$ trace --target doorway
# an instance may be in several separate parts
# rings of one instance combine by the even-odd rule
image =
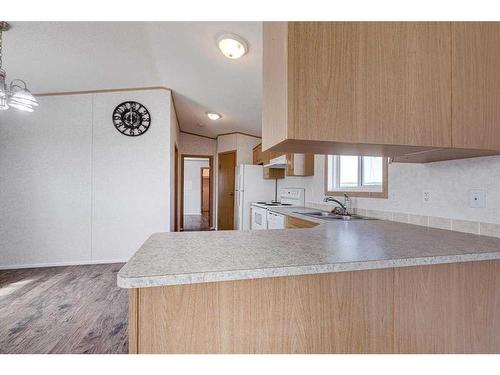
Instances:
[[[180,230],[185,231],[209,231],[213,226],[213,172],[213,156],[205,155],[181,155],[181,192],[180,200],[181,204],[180,215]]]
[[[179,153],[178,149],[177,144],[175,144],[174,169],[174,176],[175,174],[174,181],[174,231],[179,231],[180,228],[179,223],[179,191],[178,193],[179,187]]]
[[[210,207],[210,167],[201,167],[200,171],[201,199],[200,198],[202,216],[209,217]]]
[[[234,230],[234,203],[235,181],[236,155],[236,150],[220,153],[218,155],[218,199],[217,230]]]

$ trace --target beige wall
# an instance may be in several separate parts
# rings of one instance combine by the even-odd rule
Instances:
[[[217,149],[217,140],[199,136],[198,136],[181,132],[180,135],[179,148],[179,152],[182,154],[216,155]]]
[[[261,139],[256,137],[248,136],[241,134],[229,134],[217,137],[217,153],[235,150],[237,151],[237,158],[236,165],[245,164],[253,164],[253,148],[260,143],[261,143]]]

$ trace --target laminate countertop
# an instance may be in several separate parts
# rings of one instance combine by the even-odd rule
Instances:
[[[135,254],[118,273],[118,286],[125,288],[136,288],[273,277],[411,266],[485,260],[500,259],[500,238],[483,236],[381,220],[331,221],[310,218],[299,213],[318,210],[303,208],[279,208],[272,211],[320,223],[315,228],[298,229],[156,233],[150,236]]]

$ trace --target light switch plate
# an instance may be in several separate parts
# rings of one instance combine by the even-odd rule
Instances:
[[[429,203],[431,200],[431,192],[428,190],[424,190],[423,193],[423,202],[425,203]]]
[[[469,190],[469,207],[474,208],[484,208],[485,206],[485,191],[483,190],[476,189],[472,190]]]

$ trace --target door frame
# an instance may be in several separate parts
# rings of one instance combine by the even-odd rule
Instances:
[[[210,213],[210,196],[212,195],[212,191],[210,191],[210,180],[212,172],[213,171],[209,168],[211,167],[201,167],[200,170],[200,185],[201,183],[200,195],[201,199],[200,200],[200,211],[202,214],[203,216],[203,171],[207,169],[208,170],[209,170],[209,195],[209,215]]]
[[[183,231],[184,219],[184,164],[185,158],[203,158],[209,160],[209,167],[213,173],[210,173],[210,186],[209,209],[209,225],[211,229],[213,226],[213,195],[214,189],[213,190],[214,183],[213,178],[214,172],[213,165],[213,161],[214,155],[184,154],[181,154],[181,175],[180,180],[181,184],[180,195],[180,204],[179,227],[179,231]]]
[[[174,182],[174,231],[178,232],[180,228],[179,225],[179,152],[177,144],[175,142],[174,147],[174,153],[175,157],[174,166],[174,175],[175,173]]]
[[[219,157],[220,155],[224,155],[234,153],[235,167],[236,168],[238,164],[237,163],[237,149],[217,153],[217,162],[218,166],[217,171],[218,184],[217,191],[217,229],[219,229],[218,226],[218,219],[220,204],[220,166]],[[234,229],[234,209],[233,211],[233,231]],[[236,175],[236,169],[235,171],[235,177]],[[234,201],[234,195],[233,197],[233,203]],[[235,184],[236,186],[236,182],[235,180]],[[234,207],[234,202],[233,205]]]

